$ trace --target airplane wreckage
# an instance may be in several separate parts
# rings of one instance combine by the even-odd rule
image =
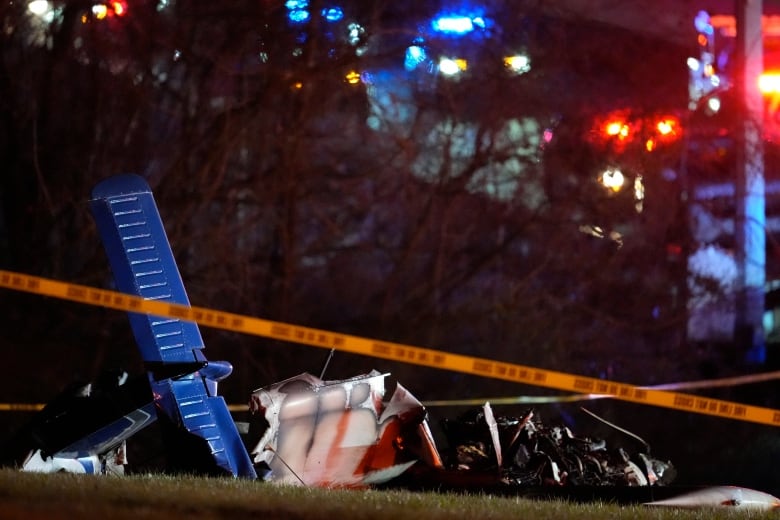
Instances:
[[[779,499],[758,491],[726,486],[682,492],[669,486],[677,473],[671,463],[651,457],[649,447],[638,438],[647,449],[636,454],[608,447],[604,441],[574,434],[566,425],[545,425],[533,409],[518,417],[495,417],[489,403],[458,419],[441,422],[448,448],[440,452],[434,439],[425,408],[402,384],[386,399],[385,380],[388,374],[375,371],[344,380],[328,381],[306,373],[254,391],[249,398],[249,423],[236,423],[216,386],[233,371],[229,362],[207,360],[197,323],[129,312],[130,324],[147,373],[129,378],[126,373],[108,374],[97,382],[70,386],[35,415],[0,452],[0,463],[26,471],[101,474],[125,474],[127,440],[156,421],[166,454],[166,471],[257,479],[283,484],[352,488],[402,486],[411,489],[474,490],[535,497],[582,497],[595,490],[653,489],[638,500],[652,505],[678,507],[714,506],[779,507]],[[137,175],[121,175],[104,180],[94,188],[90,205],[119,291],[150,299],[190,305],[152,194],[147,182]]]

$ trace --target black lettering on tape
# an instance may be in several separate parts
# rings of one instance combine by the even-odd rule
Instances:
[[[689,408],[693,407],[693,398],[685,396],[679,395],[675,395],[674,400],[674,405]]]
[[[181,308],[177,306],[170,306],[168,311],[171,316],[176,317],[181,319],[185,319],[189,317],[188,309],[185,308]]]
[[[594,385],[592,381],[584,379],[576,378],[574,381],[574,389],[578,391],[592,392]]]
[[[70,286],[67,288],[66,295],[70,298],[74,298],[82,300],[86,298],[86,290],[82,288]]]
[[[282,326],[275,323],[271,328],[271,333],[273,336],[290,337],[290,331],[289,327]]]
[[[493,363],[479,360],[474,360],[473,367],[474,371],[482,373],[486,373],[488,374],[492,373],[493,369]]]
[[[545,372],[537,371],[534,374],[534,382],[542,382],[546,381],[547,377],[547,375]]]
[[[381,343],[373,343],[372,348],[372,352],[379,355],[384,356],[388,356],[391,352],[391,346]]]

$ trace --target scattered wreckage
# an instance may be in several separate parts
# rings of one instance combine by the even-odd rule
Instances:
[[[451,457],[457,469],[464,471],[498,472],[501,482],[518,486],[668,486],[677,474],[671,462],[652,458],[649,454],[649,446],[638,438],[645,445],[647,453],[641,452],[631,455],[621,447],[615,449],[609,448],[604,440],[576,436],[568,427],[561,425],[546,426],[532,409],[521,417],[494,417],[490,404],[486,403],[482,409],[458,420],[443,422],[444,430],[452,450]]]
[[[130,324],[147,371],[145,375],[109,374],[98,382],[74,384],[47,405],[4,448],[0,462],[28,471],[103,474],[124,474],[128,439],[151,424],[158,424],[167,457],[167,470],[268,480],[272,482],[330,487],[356,487],[398,485],[444,489],[449,484],[460,490],[501,488],[505,490],[611,487],[631,488],[664,487],[673,481],[675,474],[672,464],[652,457],[645,442],[646,451],[630,455],[621,448],[611,449],[603,441],[575,435],[568,427],[544,425],[533,409],[518,417],[495,417],[489,403],[462,418],[442,422],[448,447],[440,453],[429,426],[426,408],[400,383],[385,401],[385,374],[376,371],[344,380],[327,381],[306,373],[254,391],[249,400],[250,423],[237,425],[216,387],[233,371],[228,362],[207,360],[197,323],[129,312]],[[190,305],[149,186],[140,176],[122,175],[103,181],[93,189],[91,208],[119,291],[142,297]],[[777,503],[776,498],[740,488],[710,492],[709,498],[727,496],[722,505]],[[676,503],[688,507],[703,495],[691,495]],[[650,505],[674,505],[674,502],[654,501]]]

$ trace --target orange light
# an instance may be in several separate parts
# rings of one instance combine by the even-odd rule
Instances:
[[[629,136],[630,130],[628,125],[621,121],[611,121],[606,124],[605,129],[606,134],[610,136],[615,136],[622,140]]]
[[[679,121],[676,117],[670,116],[666,116],[656,122],[656,130],[659,138],[667,141],[672,140],[678,137],[680,133],[680,128]]]
[[[704,46],[705,46],[708,44],[708,40],[706,36],[703,34],[699,34],[698,37],[698,41],[699,45]]]
[[[758,84],[759,90],[764,94],[773,94],[780,93],[780,72],[767,72],[759,75]]]
[[[92,7],[92,12],[99,21],[107,17],[108,11],[107,6],[103,4],[97,4]]]
[[[345,78],[348,83],[354,85],[359,83],[361,79],[361,77],[359,73],[355,71],[350,71],[350,72],[346,74]]]
[[[112,4],[114,12],[117,16],[122,16],[126,13],[126,9],[124,4],[121,2],[116,1]]]
[[[669,119],[665,119],[658,122],[656,126],[659,133],[665,136],[674,133],[674,125],[675,127],[674,121]]]
[[[648,152],[652,152],[655,148],[656,144],[654,139],[651,138],[646,141],[645,146],[645,147]]]

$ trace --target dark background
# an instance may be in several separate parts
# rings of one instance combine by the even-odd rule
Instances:
[[[283,1],[214,2],[130,0],[101,20],[88,2],[59,2],[51,24],[31,15],[25,3],[3,3],[0,84],[0,267],[97,287],[111,288],[111,275],[87,206],[91,189],[100,180],[119,173],[138,173],[151,184],[191,301],[196,305],[341,332],[642,385],[744,374],[774,368],[774,349],[765,366],[745,366],[741,346],[729,343],[692,344],[686,340],[686,253],[692,250],[686,204],[689,139],[679,138],[648,154],[640,141],[620,145],[599,133],[598,122],[618,110],[639,122],[670,112],[687,121],[687,57],[697,51],[692,23],[669,37],[584,16],[582,10],[542,8],[534,2],[488,2],[482,7],[495,24],[462,40],[430,34],[428,22],[440,10],[454,8],[443,2],[343,2],[344,19],[329,23],[319,13],[331,4],[309,1],[310,23],[292,24]],[[6,402],[44,402],[75,379],[94,379],[105,369],[143,370],[124,314],[5,290],[0,301],[5,376],[0,387]],[[771,464],[778,450],[776,428],[600,399],[587,408],[645,438],[658,458],[670,458],[678,468],[680,483],[738,483],[778,493],[780,484]],[[327,351],[203,328],[208,357],[232,361],[235,371],[220,387],[228,402],[245,403],[251,390],[305,371],[319,374]],[[551,391],[345,354],[336,354],[326,376],[337,380],[375,369],[390,372],[421,400],[555,394]],[[468,72],[456,81],[402,68],[406,48],[422,36],[430,53],[468,57]],[[576,404],[540,406],[544,420],[566,422],[577,434],[606,437],[612,444],[632,442],[579,412]],[[642,176],[646,196],[640,213],[629,190],[612,195],[594,180],[609,163]],[[774,382],[708,391],[705,395],[776,408]],[[502,57],[521,50],[531,56],[531,71],[517,76],[506,73]],[[24,414],[4,412],[0,428],[6,437],[25,419]],[[457,408],[432,408],[431,421],[463,412]],[[363,81],[352,85],[344,79],[350,70],[363,73]],[[519,415],[526,407],[497,408],[501,415]],[[699,172],[722,171],[723,165],[697,164]],[[543,129],[551,131],[549,142],[538,139]],[[597,226],[605,237],[581,231]],[[383,95],[397,104],[376,104]],[[533,131],[517,130],[535,120]],[[395,106],[400,113],[376,112]]]

